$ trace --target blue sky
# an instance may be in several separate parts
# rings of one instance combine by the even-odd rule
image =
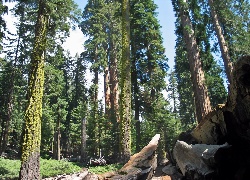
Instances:
[[[170,68],[173,68],[174,63],[175,49],[175,41],[176,37],[174,33],[175,25],[175,19],[171,1],[169,0],[154,0],[155,4],[157,4],[158,8],[157,10],[158,14],[158,18],[159,22],[162,27],[161,29],[162,35],[164,41],[165,53],[166,55],[169,59],[169,63]],[[86,39],[80,30],[81,29],[76,29],[75,31],[71,30],[70,36],[64,44],[64,48],[69,50],[70,51],[72,56],[75,56],[77,52],[78,54],[82,52],[84,47],[83,44]],[[15,33],[15,28],[14,23],[16,20],[11,13],[9,13],[4,15],[4,17],[7,22],[7,26],[9,30],[13,33]],[[74,0],[82,10],[83,10],[87,2],[87,0]],[[11,2],[12,3],[7,3],[10,9],[14,7],[15,3]]]
[[[174,33],[175,25],[175,20],[174,13],[172,7],[171,1],[169,0],[155,0],[155,2],[158,6],[158,18],[159,22],[162,27],[161,29],[162,35],[164,42],[164,46],[166,50],[165,53],[166,55],[169,59],[169,63],[170,68],[173,68],[174,63],[175,49],[175,41],[176,37]],[[75,29],[77,30],[70,30],[70,36],[63,45],[65,49],[69,50],[72,57],[73,55],[73,57],[78,53],[79,55],[82,51],[83,53],[84,45],[83,47],[84,42],[86,39],[79,28]],[[11,31],[9,32],[15,33],[16,29],[14,23],[17,19],[10,13],[4,15],[4,19],[5,19],[7,23],[7,28]],[[83,10],[87,2],[87,0],[75,0],[75,1],[79,6]],[[90,84],[91,80],[91,74],[92,73],[88,72],[87,79],[87,84]],[[14,7],[15,3],[11,2],[12,3],[8,3],[8,5],[10,9]],[[99,94],[99,99],[104,99],[102,96],[101,91],[104,91],[100,89]],[[103,87],[103,79],[99,82],[101,83],[100,87]]]
[[[171,1],[169,0],[154,0],[155,4],[157,4],[158,8],[157,11],[159,14],[158,13],[158,18],[159,22],[162,27],[161,29],[162,35],[164,41],[165,53],[166,55],[169,59],[169,64],[170,68],[173,68],[174,63],[175,49],[174,50],[175,45],[175,41],[176,37],[174,33],[175,25],[175,18]],[[79,5],[80,9],[83,9],[85,6],[87,2],[87,0],[75,0],[75,2]],[[73,36],[76,37],[79,41],[79,36],[80,34],[77,30],[76,32],[72,32],[72,38]]]

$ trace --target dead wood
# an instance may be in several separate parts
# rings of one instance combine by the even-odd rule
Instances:
[[[227,144],[219,145],[212,145],[200,144],[190,145],[183,141],[177,141],[176,145],[175,145],[173,153],[179,168],[184,176],[188,176],[189,178],[194,179],[197,177],[200,177],[197,179],[205,179],[209,177],[215,177],[216,175],[216,165],[221,162],[222,156],[225,156],[229,154],[224,152],[228,150],[231,146],[226,143]]]
[[[195,144],[198,146],[205,146],[203,144],[207,144],[207,150],[209,151],[213,145],[221,145],[227,142],[231,147],[227,149],[219,147],[215,152],[221,156],[215,156],[213,159],[216,163],[212,165],[207,163],[204,158],[204,155],[200,156],[196,153],[193,153],[198,150],[193,149],[195,145],[190,145],[178,142],[176,144],[175,158],[178,159],[177,163],[183,173],[188,175],[190,179],[198,179],[194,177],[196,173],[204,175],[209,174],[214,174],[216,169],[217,175],[212,178],[223,179],[250,179],[250,105],[250,56],[244,56],[237,61],[234,65],[233,76],[233,80],[230,86],[228,97],[225,105],[220,105],[206,116],[202,120],[194,130],[189,135],[188,139],[200,144]],[[181,153],[187,154],[185,156]],[[194,164],[199,164],[195,166]]]
[[[208,114],[198,125],[191,133],[192,137],[199,143],[208,144],[219,144],[224,141],[227,132],[226,125],[224,120],[224,116],[223,112],[225,108],[224,103],[223,105],[219,105],[216,109]]]
[[[100,179],[125,180],[134,180],[138,179],[143,180],[150,180],[153,176],[155,168],[156,170],[157,164],[157,157],[155,153],[155,152],[157,148],[159,139],[160,139],[160,135],[156,134],[152,139],[147,146],[146,146],[138,153],[131,156],[129,161],[117,172],[116,173],[108,174],[108,176],[112,176],[107,178],[107,174],[103,174],[99,176]]]

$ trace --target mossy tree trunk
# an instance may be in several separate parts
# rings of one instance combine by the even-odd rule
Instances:
[[[40,168],[39,161],[40,153],[41,131],[42,102],[44,81],[44,56],[46,44],[46,34],[48,18],[46,15],[46,4],[45,0],[39,0],[39,7],[36,25],[35,28],[35,36],[34,45],[31,57],[29,77],[27,96],[27,107],[25,113],[25,122],[23,131],[22,142],[22,148],[21,165],[19,179],[33,180],[34,179],[40,179]]]
[[[130,51],[130,30],[129,9],[129,0],[123,0],[122,3],[122,52],[121,73],[121,86],[120,107],[120,151],[121,159],[124,163],[125,162],[130,159],[131,149],[131,127],[130,129],[131,123],[131,72]]]

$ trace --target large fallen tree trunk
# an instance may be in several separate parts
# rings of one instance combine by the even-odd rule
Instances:
[[[205,117],[196,128],[195,128],[191,134],[199,143],[214,144],[218,144],[226,140],[238,139],[235,141],[244,140],[249,139],[250,135],[250,88],[250,56],[245,56],[238,60],[234,67],[234,80],[230,87],[228,98],[226,105],[219,105],[219,107]],[[249,144],[249,140],[246,141],[245,143]]]
[[[156,134],[152,139],[147,146],[146,146],[138,153],[131,156],[129,161],[117,172],[112,172],[99,175],[99,179],[105,179],[120,180],[134,180],[138,179],[143,180],[150,180],[152,177],[157,166],[157,157],[155,152],[157,148],[159,139],[160,139],[160,134]]]
[[[200,144],[190,145],[186,143],[183,141],[177,141],[177,142],[174,148],[174,156],[179,167],[183,175],[184,175],[189,179],[200,179],[198,180],[207,179],[217,176],[218,168],[216,167],[219,163],[223,163],[222,160],[223,159],[229,158],[230,153],[230,148],[231,146],[226,143],[222,145],[212,145]]]
[[[230,156],[221,154],[221,160],[212,167],[217,169],[217,174],[209,179],[242,179],[250,179],[250,108],[250,56],[244,56],[237,61],[234,66],[233,77],[234,80],[230,86],[227,103],[224,105],[220,105],[212,112],[207,115],[191,133],[188,139],[191,141],[187,143],[207,144],[207,152],[214,148],[212,145],[220,145],[227,143],[231,145],[230,152]],[[180,146],[178,141],[176,145],[176,150],[185,152],[187,148],[193,153],[190,149],[190,145]],[[195,167],[195,163],[188,158],[182,158],[182,162],[176,163],[187,164],[189,163],[184,161],[189,161]],[[182,170],[182,173],[192,174],[193,172],[187,170]],[[197,161],[203,161],[203,156],[197,157]],[[200,174],[201,168],[196,168],[196,173]],[[181,153],[175,152],[175,156],[182,156]],[[195,179],[195,177],[189,177],[189,179]],[[174,158],[179,159],[179,157]]]

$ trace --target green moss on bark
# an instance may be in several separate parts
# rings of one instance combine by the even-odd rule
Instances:
[[[130,30],[129,9],[129,0],[123,0],[122,3],[122,53],[121,74],[121,83],[120,114],[120,151],[121,159],[125,162],[130,158],[131,150],[131,132],[130,128],[131,120],[131,72],[130,51]]]
[[[33,50],[31,58],[30,68],[27,97],[28,103],[25,113],[25,122],[22,140],[22,153],[21,160],[20,179],[39,179],[40,176],[39,171],[40,143],[41,141],[41,126],[42,106],[42,102],[44,82],[44,55],[46,42],[47,17],[45,14],[46,8],[44,0],[39,0],[39,8],[37,21],[36,25],[35,38]]]

